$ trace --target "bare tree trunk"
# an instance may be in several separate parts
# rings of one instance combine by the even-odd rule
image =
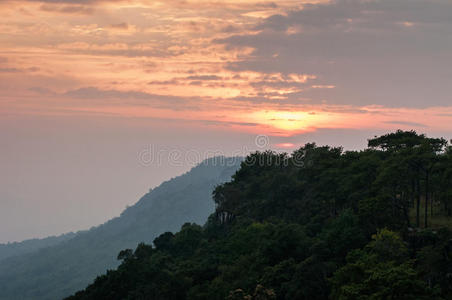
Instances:
[[[406,220],[408,228],[409,227],[411,227],[409,214],[408,212],[408,208],[405,206],[403,206],[403,210],[404,216]]]
[[[433,209],[434,197],[434,193],[431,193],[430,209],[430,215],[432,219],[433,217]]]
[[[452,210],[450,206],[449,205],[450,198],[448,196],[445,200],[447,208],[446,207],[447,212],[447,216],[449,216],[449,218],[452,214]]]
[[[425,197],[424,214],[424,228],[427,228],[428,226],[428,221],[427,223],[428,216],[428,212],[429,194],[429,171],[426,171],[426,175],[425,190]]]
[[[420,191],[420,180],[418,179],[416,183],[416,227],[419,228],[420,226],[420,204],[421,200]]]

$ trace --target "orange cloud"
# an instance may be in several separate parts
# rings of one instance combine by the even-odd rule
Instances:
[[[315,72],[315,66],[308,70],[277,71],[267,66],[284,60],[284,51],[271,51],[269,61],[259,61],[259,49],[242,44],[222,43],[229,37],[254,39],[263,32],[260,26],[266,17],[278,13],[283,16],[307,3],[318,1],[248,1],[230,0],[221,2],[209,0],[169,1],[109,1],[85,0],[75,4],[63,1],[7,1],[0,4],[3,16],[0,22],[0,65],[1,111],[10,113],[45,114],[106,114],[122,117],[179,119],[203,122],[209,126],[226,126],[230,129],[288,136],[324,128],[434,128],[440,130],[450,130],[450,107],[417,109],[354,105],[326,105],[322,93],[328,90],[334,91],[341,88],[334,82],[327,82]],[[303,26],[293,25],[280,33],[287,38],[295,38],[303,32]],[[405,22],[401,25],[412,29],[416,27]],[[238,64],[254,66],[237,68]]]

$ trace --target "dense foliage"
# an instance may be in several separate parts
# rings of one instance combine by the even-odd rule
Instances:
[[[121,251],[118,257],[122,262],[118,269],[100,276],[90,286],[67,299],[354,299],[452,299],[452,233],[448,228],[452,203],[452,152],[444,139],[433,139],[411,132],[399,131],[369,140],[369,148],[363,151],[344,152],[341,148],[324,147],[308,144],[290,155],[271,152],[258,152],[248,156],[230,182],[217,187],[213,194],[217,209],[204,226],[186,223],[177,234],[165,233],[155,239],[153,245],[139,244],[135,251],[128,249]]]
[[[154,238],[166,231],[176,231],[186,222],[193,222],[204,223],[208,217],[215,209],[211,196],[211,191],[216,185],[228,181],[238,168],[242,159],[238,158],[227,159],[218,157],[205,161],[185,174],[165,182],[151,191],[140,199],[136,204],[126,209],[120,216],[87,231],[79,232],[74,236],[50,247],[43,247],[36,251],[30,251],[26,254],[7,258],[0,262],[0,299],[10,300],[17,299],[29,299],[38,300],[61,299],[86,286],[99,275],[104,273],[108,268],[115,268],[120,264],[116,258],[117,254],[121,249],[134,247],[141,242],[151,243]]]

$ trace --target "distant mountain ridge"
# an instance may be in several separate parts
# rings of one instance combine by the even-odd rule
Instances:
[[[127,248],[135,248],[138,243],[143,242],[150,243],[158,235],[167,231],[177,231],[186,222],[204,223],[215,208],[212,198],[212,191],[216,186],[229,180],[239,167],[242,159],[237,157],[231,158],[217,157],[206,160],[186,173],[165,182],[145,195],[134,205],[128,208],[118,217],[90,230],[77,233],[71,238],[62,242],[33,252],[6,258],[0,261],[0,299],[60,299],[87,285],[98,275],[104,273],[109,268],[114,268],[118,266],[117,256],[120,250]]]
[[[68,240],[76,236],[77,233],[71,232],[56,236],[50,236],[45,238],[39,239],[29,239],[19,242],[15,242],[0,244],[0,261],[9,257],[21,255],[33,252],[43,248],[54,246],[60,243]]]

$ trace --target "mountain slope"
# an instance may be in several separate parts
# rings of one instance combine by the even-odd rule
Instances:
[[[212,191],[215,186],[229,180],[238,168],[241,160],[237,158],[213,158],[205,161],[185,174],[165,182],[144,196],[133,206],[128,208],[118,217],[88,231],[78,233],[74,238],[52,247],[47,248],[28,254],[9,258],[0,262],[0,299],[59,299],[85,286],[108,268],[113,268],[118,265],[117,256],[120,250],[127,248],[133,248],[140,242],[150,243],[156,236],[165,231],[177,231],[184,222],[204,223],[210,213],[214,212],[214,204],[211,199]]]
[[[66,241],[74,237],[76,234],[72,232],[64,234],[57,236],[52,236],[40,239],[30,239],[20,242],[15,242],[4,244],[0,244],[0,261],[9,257],[21,255],[33,252],[46,247],[54,246],[64,241]]]
[[[344,151],[340,148],[307,144],[290,155],[267,151],[250,154],[231,181],[217,187],[213,193],[216,209],[205,225],[185,224],[178,233],[164,233],[154,240],[153,245],[139,244],[134,251],[126,250],[121,252],[122,263],[116,270],[107,272],[66,300],[130,299],[179,300],[305,300],[344,299],[452,299],[452,231],[446,227],[431,227],[434,216],[452,218],[448,214],[452,199],[452,147],[448,147],[444,139],[433,139],[411,132],[397,132],[369,140],[369,148],[362,151]],[[424,224],[414,225],[407,214],[409,208],[414,206],[422,194],[433,190],[432,210]],[[429,177],[420,176],[419,166],[429,166]],[[414,189],[411,183],[419,180],[419,189]]]

